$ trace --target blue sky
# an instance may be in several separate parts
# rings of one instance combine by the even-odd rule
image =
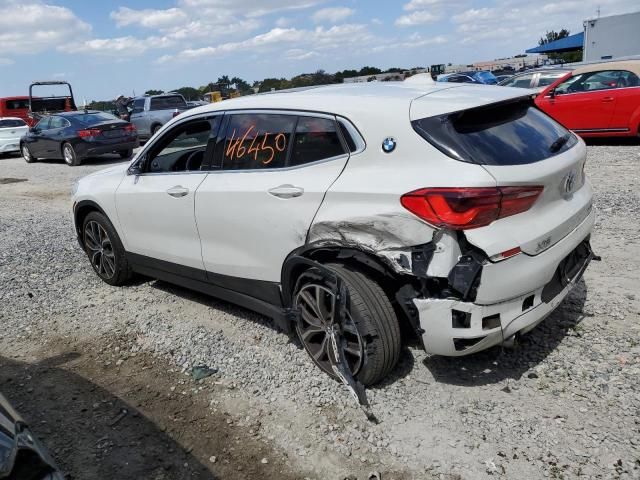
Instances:
[[[128,0],[0,0],[0,96],[26,94],[31,80],[65,79],[72,83],[78,100],[110,99],[122,94],[142,93],[149,88],[168,89],[203,85],[223,74],[242,77],[251,82],[269,76],[285,77],[321,69],[331,72],[370,65],[382,68],[424,66],[436,63],[468,63],[515,55],[536,44],[539,37],[548,29],[568,28],[573,32],[581,31],[583,19],[595,16],[599,5],[602,16],[639,10],[637,0],[438,0]]]

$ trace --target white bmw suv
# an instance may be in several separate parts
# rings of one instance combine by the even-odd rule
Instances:
[[[96,273],[110,285],[124,285],[134,272],[177,284],[242,305],[273,318],[278,327],[293,329],[317,366],[338,378],[338,363],[364,386],[384,379],[397,362],[403,339],[415,334],[428,353],[453,356],[466,355],[506,341],[533,328],[560,304],[594,256],[588,243],[594,222],[591,187],[584,174],[585,143],[535,107],[522,90],[499,87],[407,82],[392,84],[340,85],[245,97],[189,110],[167,123],[130,162],[85,177],[74,187],[73,212],[78,238]]]

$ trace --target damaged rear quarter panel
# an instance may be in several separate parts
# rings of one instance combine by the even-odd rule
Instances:
[[[495,179],[480,166],[456,161],[444,155],[419,136],[412,128],[409,119],[409,110],[380,118],[370,115],[350,119],[362,134],[368,146],[365,150],[350,157],[344,171],[328,190],[324,200],[313,221],[307,239],[307,246],[342,246],[362,250],[377,256],[399,273],[412,274],[411,253],[414,247],[427,244],[432,241],[437,230],[404,208],[399,201],[403,194],[425,187],[443,187],[466,186],[482,187],[495,186]],[[443,246],[433,258],[435,268],[428,274],[445,276],[458,259],[459,250],[455,241],[450,235],[439,233],[435,241]],[[385,137],[394,137],[397,143],[396,149],[391,153],[383,153],[381,145]]]

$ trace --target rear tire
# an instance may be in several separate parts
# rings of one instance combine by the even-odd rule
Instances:
[[[82,242],[92,267],[98,276],[105,282],[114,286],[120,286],[126,284],[130,279],[132,275],[127,259],[124,247],[115,229],[106,216],[101,213],[94,211],[87,215],[83,222],[82,231]]]
[[[354,349],[360,342],[362,355],[359,361],[354,354],[347,358],[352,373],[356,367],[355,378],[366,386],[374,384],[386,377],[396,365],[399,358],[401,347],[401,335],[397,317],[387,296],[379,284],[359,271],[344,265],[328,264],[327,267],[335,272],[345,283],[349,294],[348,313],[347,321],[352,322],[358,334],[347,331],[346,338],[349,342],[348,346]],[[321,355],[322,341],[322,332],[318,329],[317,333],[313,333],[314,327],[310,322],[306,322],[304,318],[310,319],[309,309],[296,327],[298,337],[316,365],[332,377],[336,378],[328,362],[322,360],[323,356],[326,360],[331,355]],[[298,282],[294,298],[295,306],[307,309],[308,302],[303,297],[305,291],[316,288],[326,296],[326,286],[316,275],[307,275],[303,273]],[[311,327],[305,331],[305,326]]]
[[[123,150],[119,152],[119,156],[123,159],[125,159],[131,157],[133,154],[133,149],[129,149],[127,150]]]
[[[69,166],[78,166],[81,164],[81,160],[78,157],[73,147],[70,143],[66,142],[62,145],[62,150],[63,158]]]
[[[154,125],[151,130],[151,136],[153,136],[160,130],[161,126],[162,125]]]
[[[37,161],[37,157],[36,159],[31,153],[27,145],[22,143],[21,148],[21,153],[26,163],[33,163]]]

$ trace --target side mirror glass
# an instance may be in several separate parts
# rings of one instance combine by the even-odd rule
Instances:
[[[554,97],[555,99],[556,93],[555,89],[551,89],[548,94],[549,97],[553,99]]]
[[[39,133],[40,130],[36,127],[35,126],[30,128],[30,132],[35,134]]]

